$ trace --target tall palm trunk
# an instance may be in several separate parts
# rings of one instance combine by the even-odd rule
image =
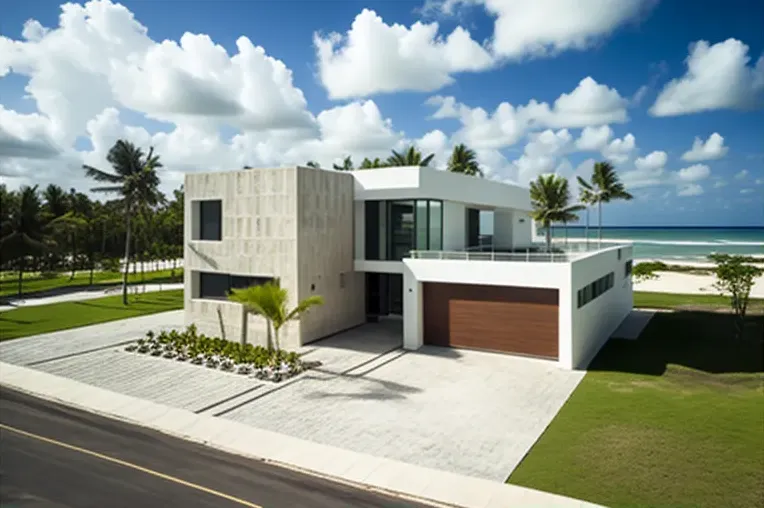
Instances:
[[[547,221],[547,222],[544,223],[545,231],[546,238],[547,252],[551,252],[551,244],[552,240],[551,235],[551,223]]]
[[[24,262],[24,256],[22,255],[19,259],[18,285],[18,298],[22,298],[23,288],[23,284]]]
[[[601,201],[598,201],[598,248],[601,248],[602,238],[602,212]]]
[[[564,244],[567,248],[568,244],[568,230],[567,221],[564,221]]]
[[[588,249],[589,242],[589,238],[590,216],[590,208],[588,204],[587,203],[586,212],[586,217],[585,238],[585,242]]]
[[[125,264],[123,274],[122,294],[123,296],[123,305],[128,305],[128,285],[129,265],[130,253],[131,231],[131,217],[130,208],[128,204],[127,208],[126,227],[125,258]]]
[[[71,267],[72,269],[70,277],[70,281],[75,278],[76,268],[76,257],[77,253],[76,248],[76,233],[72,232],[71,239],[72,244],[71,247]]]

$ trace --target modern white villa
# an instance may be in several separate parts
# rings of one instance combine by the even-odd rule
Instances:
[[[633,308],[631,245],[568,248],[549,253],[534,245],[529,190],[524,187],[422,167],[381,168],[346,172],[302,167],[187,174],[185,178],[185,317],[187,324],[196,323],[202,333],[266,345],[268,328],[262,317],[247,315],[241,305],[226,300],[229,290],[274,280],[287,289],[294,303],[316,293],[326,301],[286,327],[281,344],[291,349],[380,318],[402,319],[402,345],[413,351],[424,345],[478,349],[554,360],[564,369],[584,368]],[[480,211],[493,211],[494,225],[491,245],[480,245],[479,223]]]

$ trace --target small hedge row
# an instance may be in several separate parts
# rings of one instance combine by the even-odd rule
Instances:
[[[309,368],[319,366],[321,362],[304,362],[297,353],[271,349],[250,344],[242,344],[200,334],[195,326],[191,325],[184,331],[163,331],[157,335],[150,331],[145,337],[126,347],[127,351],[145,354],[208,367],[245,375],[253,374],[256,378],[277,382],[290,378]]]

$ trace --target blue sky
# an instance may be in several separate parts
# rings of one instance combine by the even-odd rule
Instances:
[[[570,94],[586,76],[615,91],[628,103],[628,121],[607,122],[612,132],[611,141],[632,133],[636,146],[616,165],[638,198],[633,202],[608,205],[603,221],[609,225],[764,225],[764,111],[759,107],[739,108],[729,104],[667,116],[655,116],[648,113],[669,81],[685,77],[691,44],[704,40],[712,47],[733,38],[748,47],[746,68],[751,73],[764,50],[764,3],[744,0],[691,2],[676,0],[627,0],[641,6],[634,14],[597,33],[596,26],[584,47],[556,49],[543,56],[527,51],[472,72],[448,71],[452,83],[420,90],[403,76],[392,92],[358,88],[351,95],[334,92],[321,72],[344,72],[352,82],[354,67],[323,67],[314,44],[314,34],[346,34],[363,9],[371,9],[388,25],[438,22],[438,34],[445,37],[461,25],[477,43],[494,48],[496,14],[479,3],[459,5],[450,11],[437,4],[425,10],[422,2],[212,1],[131,1],[121,2],[147,30],[153,45],[164,40],[179,41],[184,33],[205,34],[231,56],[238,52],[236,40],[243,35],[292,71],[292,87],[304,95],[304,107],[315,120],[323,112],[373,101],[382,122],[389,119],[389,129],[370,142],[344,126],[286,154],[281,137],[260,126],[256,133],[238,123],[191,116],[181,103],[173,110],[128,90],[92,95],[93,119],[106,107],[116,111],[88,132],[86,118],[75,118],[59,103],[53,107],[40,101],[47,94],[58,94],[71,109],[84,97],[71,95],[79,86],[51,78],[31,92],[23,90],[37,71],[46,80],[38,51],[5,63],[0,55],[0,105],[22,116],[26,130],[16,133],[0,122],[0,135],[13,136],[17,144],[42,136],[61,156],[53,163],[3,154],[0,136],[0,180],[13,184],[68,180],[80,161],[102,161],[105,143],[117,134],[134,133],[136,140],[167,147],[162,155],[177,174],[194,169],[192,161],[204,161],[206,171],[225,150],[239,150],[226,166],[245,160],[258,164],[298,163],[300,158],[313,158],[308,147],[320,146],[314,157],[324,164],[344,155],[342,140],[348,139],[347,153],[359,158],[388,151],[380,137],[390,136],[391,149],[412,142],[424,148],[435,146],[420,141],[435,130],[444,135],[443,154],[458,140],[475,139],[457,114],[433,120],[437,108],[424,102],[432,96],[451,97],[470,111],[480,107],[490,114],[504,101],[518,107],[532,100],[552,104],[562,94]],[[581,134],[581,123],[571,126],[562,119],[524,132],[520,136],[480,150],[482,160],[498,179],[519,180],[516,164],[529,143],[543,130],[566,130],[572,140],[554,153],[537,154],[532,167],[540,169],[543,156],[553,169],[571,178],[585,170],[578,165],[589,159],[602,160],[604,154],[578,151],[573,146]],[[60,2],[40,1],[2,5],[0,33],[7,40],[22,41],[23,23],[32,18],[48,29],[45,38],[59,26]],[[682,161],[697,136],[704,142],[715,132],[723,138],[724,154]],[[635,172],[637,160],[657,151],[666,153],[666,161],[660,168],[661,176],[649,181]],[[722,80],[704,92],[710,96],[739,93],[736,81]],[[764,87],[754,79],[748,97],[764,102]],[[215,147],[203,153],[185,153],[181,142]],[[71,65],[81,66],[85,53],[72,44]],[[138,84],[173,82],[154,72]],[[550,24],[570,6],[564,6],[546,11]],[[373,64],[377,69],[394,68],[399,62],[381,59]],[[526,23],[529,41],[539,40],[531,20]],[[104,49],[104,62],[117,57]],[[226,87],[226,93],[241,94],[241,90]],[[109,74],[92,66],[93,74]],[[42,40],[37,47],[51,52]],[[163,139],[155,138],[157,132],[168,133]],[[51,65],[48,73],[64,68]]]

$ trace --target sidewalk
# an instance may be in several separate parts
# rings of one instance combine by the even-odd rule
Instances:
[[[0,385],[39,397],[153,429],[235,454],[265,461],[361,488],[371,489],[416,500],[433,502],[453,506],[484,508],[524,507],[565,508],[599,506],[590,503],[521,487],[464,476],[328,446],[252,427],[233,421],[163,405],[110,391],[28,368],[0,362]]]
[[[37,306],[63,302],[76,301],[81,301],[122,294],[122,286],[115,286],[103,289],[86,289],[61,295],[40,297],[28,297],[20,299],[12,298],[8,299],[9,305],[0,305],[0,312],[28,306]],[[167,283],[159,284],[155,283],[145,284],[138,283],[129,285],[128,292],[133,295],[151,292],[184,289],[184,283]]]

